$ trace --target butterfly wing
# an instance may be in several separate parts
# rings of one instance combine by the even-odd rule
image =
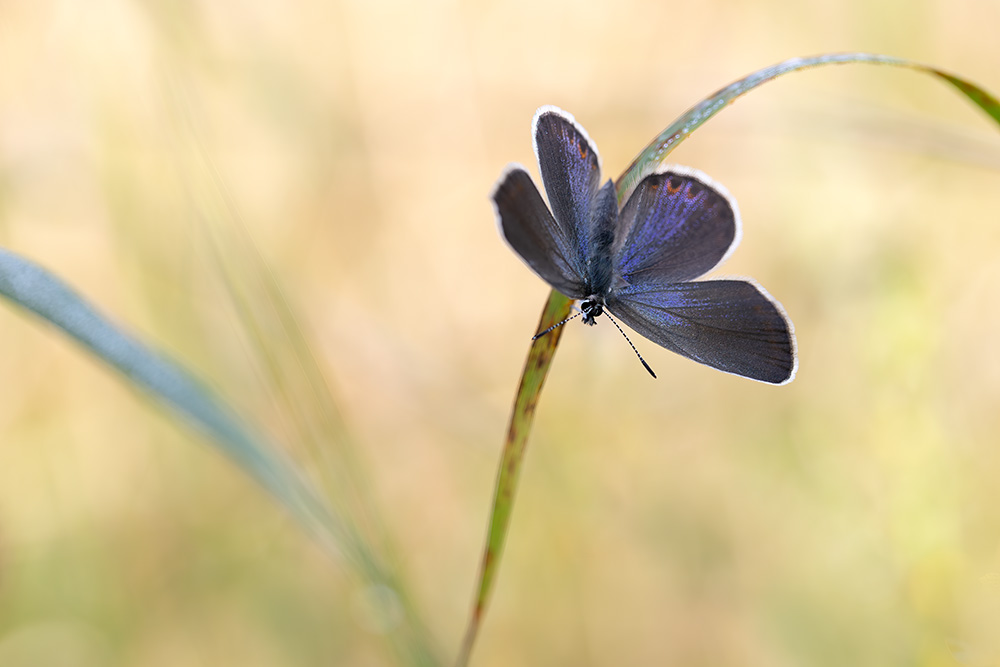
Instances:
[[[510,246],[535,273],[555,289],[572,298],[583,298],[584,275],[576,254],[576,248],[553,217],[527,172],[518,165],[511,165],[505,170],[495,187],[492,195],[500,233]]]
[[[588,254],[592,239],[592,214],[599,189],[600,173],[599,155],[586,133],[569,114],[555,107],[545,106],[537,111],[532,125],[533,142],[551,213],[524,168],[513,164],[502,175],[493,192],[493,197],[501,233],[510,246],[535,273],[557,290],[572,298],[583,298],[587,280]]]
[[[793,328],[781,305],[759,285],[747,280],[711,280],[692,282],[633,285],[613,292],[606,302],[608,310],[637,332],[666,348],[693,360],[723,371],[771,384],[784,384],[793,380],[797,367],[797,361]]]
[[[722,280],[687,282],[715,268],[734,250],[741,237],[740,220],[735,201],[724,188],[699,171],[682,167],[668,167],[642,180],[621,210],[613,251],[614,282],[605,299],[609,311],[639,333],[673,352],[723,371],[778,385],[792,380],[797,366],[793,328],[779,303],[757,284],[743,280]]]
[[[726,190],[703,173],[689,168],[672,166],[651,175],[642,180],[622,208],[613,249],[616,274],[627,284],[678,282],[691,280],[705,274],[723,261],[735,248],[741,237],[740,220],[735,202]]]
[[[533,123],[533,142],[545,191],[554,217],[566,240],[575,250],[576,267],[580,275],[584,275],[590,254],[592,209],[599,189],[601,168],[599,154],[587,134],[571,115],[553,106],[543,106],[536,113]]]

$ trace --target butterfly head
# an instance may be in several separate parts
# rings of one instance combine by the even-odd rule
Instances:
[[[583,314],[583,322],[592,326],[596,324],[596,318],[604,313],[604,303],[603,298],[595,295],[587,298],[581,301],[580,308]]]

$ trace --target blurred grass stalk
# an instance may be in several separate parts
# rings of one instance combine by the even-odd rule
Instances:
[[[191,111],[197,108],[178,78],[165,71],[164,91],[172,117],[178,170],[213,246],[212,256],[251,348],[252,361],[262,370],[270,394],[289,425],[288,443],[292,457],[250,420],[241,415],[184,366],[136,338],[100,312],[64,282],[38,264],[0,248],[0,294],[69,335],[88,352],[121,373],[123,377],[197,430],[259,483],[292,514],[332,559],[344,565],[357,581],[375,629],[383,635],[399,663],[423,667],[443,664],[429,631],[407,590],[394,549],[369,491],[372,487],[353,439],[288,301],[247,233],[237,209],[195,128],[203,126]]]
[[[498,470],[488,530],[480,568],[477,587],[465,634],[456,664],[461,667],[468,663],[492,593],[503,552],[525,448],[540,394],[559,340],[560,328],[533,342],[529,350],[515,399]],[[889,56],[863,53],[843,53],[791,59],[757,71],[717,91],[688,110],[672,123],[637,155],[616,182],[619,203],[624,202],[642,179],[653,172],[681,142],[705,122],[738,98],[757,87],[782,75],[824,65],[861,63],[896,66],[934,75],[956,88],[1000,125],[1000,102],[993,95],[971,82],[933,67]],[[542,331],[568,317],[572,302],[553,289],[544,308],[537,331]]]
[[[220,172],[198,130],[206,125],[197,112],[203,107],[197,93],[183,84],[187,80],[177,68],[197,67],[198,57],[189,51],[190,45],[171,30],[171,12],[167,12],[151,23],[159,29],[157,43],[168,55],[161,79],[173,130],[180,177],[188,189],[210,239],[213,258],[249,344],[252,358],[263,376],[265,386],[286,422],[288,444],[295,448],[299,461],[313,474],[325,500],[342,525],[343,544],[330,545],[329,551],[346,550],[350,567],[364,591],[362,597],[374,617],[373,626],[384,632],[401,664],[428,666],[442,664],[430,633],[410,595],[400,568],[400,562],[370,491],[374,487],[358,453],[359,449],[301,328],[293,309],[254,243]]]
[[[376,617],[374,626],[384,630],[402,664],[425,666],[441,665],[429,631],[411,597],[400,571],[400,561],[369,490],[374,487],[359,455],[359,449],[300,326],[293,309],[250,236],[221,176],[196,130],[198,124],[182,112],[192,107],[183,88],[174,84],[168,94],[179,132],[178,153],[185,162],[182,172],[211,238],[212,255],[251,348],[252,358],[263,372],[265,384],[290,428],[289,439],[305,465],[314,475],[325,499],[345,529],[340,532],[353,569],[365,590],[364,598]]]

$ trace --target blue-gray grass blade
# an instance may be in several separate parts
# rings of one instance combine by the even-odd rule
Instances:
[[[792,72],[824,65],[863,63],[902,67],[934,75],[953,86],[1000,125],[1000,103],[994,95],[967,80],[933,67],[893,57],[866,53],[841,53],[791,59],[756,72],[727,86],[701,101],[673,122],[640,152],[616,182],[618,200],[623,203],[638,183],[665,161],[668,154],[695,130],[737,98],[774,78]],[[549,337],[545,335],[532,343],[515,398],[506,440],[501,459],[497,485],[491,510],[490,526],[479,575],[478,587],[464,638],[456,664],[461,667],[467,664],[491,596],[502,553],[524,450],[538,399],[558,343],[558,337],[549,342],[550,348],[539,348],[538,343]],[[539,330],[558,321],[550,316],[563,317],[569,312],[570,301],[553,289],[544,308]]]
[[[0,249],[0,294],[61,330],[87,350],[119,372],[130,382],[201,430],[214,444],[284,505],[290,512],[323,547],[350,560],[358,567],[370,566],[352,545],[355,541],[349,530],[314,491],[292,461],[279,449],[247,426],[234,410],[180,364],[140,341],[102,314],[63,281],[39,265],[5,249]]]
[[[426,629],[413,612],[411,605],[395,576],[377,559],[352,522],[344,520],[314,489],[297,465],[278,447],[252,428],[208,387],[176,361],[147,345],[102,314],[63,281],[39,265],[0,247],[0,294],[64,332],[88,351],[122,374],[128,381],[176,413],[207,436],[209,440],[260,484],[292,514],[316,542],[335,558],[342,558],[374,590],[392,592],[407,614],[409,624],[390,633],[396,654],[409,664],[425,666],[439,665]]]
[[[352,523],[339,516],[313,488],[296,464],[275,445],[246,424],[242,418],[210,389],[176,361],[145,344],[103,315],[63,281],[37,264],[5,249],[0,249],[0,294],[64,332],[84,348],[119,372],[131,383],[173,411],[202,432],[223,452],[277,499],[327,552],[346,561],[373,590],[397,596],[400,590],[396,579],[375,557]],[[393,647],[398,656],[410,664],[430,667],[440,664],[427,640],[427,633],[422,624],[411,620],[409,625],[392,632]],[[408,608],[406,597],[400,596],[399,602]]]

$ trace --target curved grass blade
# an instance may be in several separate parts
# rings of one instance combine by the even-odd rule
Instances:
[[[382,566],[354,525],[335,513],[330,506],[314,489],[293,461],[279,448],[251,428],[225,403],[180,364],[143,343],[104,316],[64,282],[42,267],[14,253],[0,248],[0,294],[61,330],[94,355],[122,374],[127,380],[175,412],[204,433],[222,451],[283,504],[317,542],[332,555],[343,558],[375,592],[399,591],[395,577]],[[411,664],[431,666],[440,663],[425,642],[424,629],[419,626],[399,628],[392,638],[400,655]]]
[[[479,587],[457,664],[467,664],[491,593],[506,537],[520,472],[520,467],[540,392],[564,327],[559,327],[532,342],[522,374],[511,417],[497,477],[486,544],[479,572]],[[573,301],[553,289],[544,309],[536,331],[540,332],[567,318]]]
[[[343,550],[342,545],[350,543],[343,526],[280,450],[246,428],[240,418],[208,388],[176,362],[147,346],[102,315],[64,282],[37,264],[0,247],[0,294],[61,330],[97,357],[122,374],[129,381],[172,409],[209,436],[216,445],[281,502],[315,535],[325,540],[332,539],[337,551],[350,558],[356,558],[358,554]]]
[[[955,87],[1000,125],[1000,101],[993,95],[971,82],[933,67],[893,57],[866,53],[843,53],[791,59],[756,72],[723,88],[685,112],[640,152],[615,183],[619,202],[624,202],[637,184],[664,162],[668,154],[695,130],[737,98],[759,86],[783,74],[824,65],[862,63],[887,65],[907,68],[935,75]],[[547,335],[533,343],[523,371],[500,464],[487,541],[480,571],[479,585],[457,665],[462,666],[467,664],[491,594],[509,521],[520,464],[536,404],[559,338],[546,341]],[[570,300],[553,290],[544,309],[539,331],[569,314]],[[547,342],[544,351],[538,345]],[[552,312],[562,313],[552,318]]]
[[[826,65],[849,64],[876,64],[907,68],[933,75],[952,85],[998,123],[1000,123],[1000,100],[980,87],[964,79],[930,66],[889,56],[864,53],[836,53],[803,58],[794,58],[760,70],[721,89],[684,113],[662,132],[634,158],[632,162],[616,182],[620,202],[625,201],[636,185],[647,175],[653,172],[676,146],[701,125],[739,97],[759,86],[787,73]]]

